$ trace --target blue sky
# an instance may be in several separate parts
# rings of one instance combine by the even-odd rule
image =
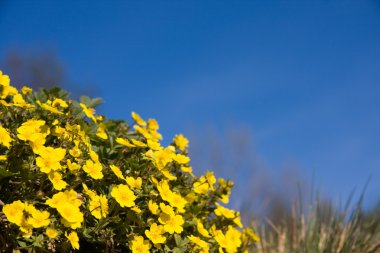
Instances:
[[[306,178],[310,178],[314,170],[317,185],[335,198],[340,194],[346,195],[355,187],[363,187],[368,177],[373,176],[367,195],[369,202],[380,199],[380,6],[378,1],[201,1],[40,1],[0,0],[0,58],[11,50],[28,51],[50,49],[55,51],[64,64],[71,82],[79,84],[97,86],[98,94],[106,101],[99,111],[110,118],[129,119],[132,109],[143,116],[157,118],[167,141],[177,132],[189,133],[194,125],[199,129],[210,126],[220,131],[235,125],[248,127],[253,135],[253,145],[260,158],[274,174],[279,173],[288,162],[296,164]]]

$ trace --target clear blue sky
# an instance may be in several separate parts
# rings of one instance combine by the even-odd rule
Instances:
[[[279,171],[288,161],[295,162],[305,176],[310,178],[314,169],[318,185],[336,197],[340,193],[346,194],[355,187],[362,187],[369,176],[373,176],[367,195],[369,200],[374,201],[380,198],[380,1],[344,1],[158,1],[36,1],[0,0],[0,58],[12,49],[37,50],[48,48],[55,50],[64,63],[70,80],[74,83],[95,85],[106,102],[99,111],[110,118],[129,119],[132,109],[145,117],[158,118],[164,136],[169,139],[176,133],[189,131],[189,125],[212,126],[219,129],[231,123],[248,127],[254,135],[254,145],[260,156],[274,172]]]

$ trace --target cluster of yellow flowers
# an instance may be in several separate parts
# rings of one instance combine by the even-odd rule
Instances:
[[[0,186],[0,200],[5,203],[0,213],[0,229],[2,225],[1,214],[5,215],[8,224],[4,233],[14,234],[14,242],[9,242],[9,248],[18,249],[37,247],[57,251],[67,243],[73,249],[79,249],[82,242],[97,244],[102,243],[105,248],[123,251],[129,248],[133,253],[154,252],[246,252],[259,238],[249,227],[244,229],[240,219],[240,213],[219,204],[228,202],[233,182],[216,179],[212,171],[198,178],[193,174],[188,155],[188,140],[181,134],[174,137],[172,143],[166,147],[162,146],[158,122],[153,119],[145,120],[132,111],[133,128],[121,121],[106,121],[104,117],[96,115],[90,99],[83,99],[81,103],[68,99],[63,91],[57,90],[35,92],[26,86],[21,89],[21,93],[11,85],[9,78],[0,71]]]

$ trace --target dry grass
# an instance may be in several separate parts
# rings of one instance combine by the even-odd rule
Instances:
[[[317,200],[316,205],[309,208],[308,215],[300,209],[298,204],[294,204],[292,210],[290,217],[286,219],[280,224],[273,224],[270,220],[266,220],[266,225],[254,226],[256,230],[260,235],[261,239],[256,248],[251,252],[266,253],[367,253],[380,253],[380,207],[376,208],[370,213],[363,213],[361,206],[361,199],[358,204],[350,208],[348,203],[343,211],[338,210],[321,204]]]

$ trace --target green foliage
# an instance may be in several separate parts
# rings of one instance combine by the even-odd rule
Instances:
[[[251,229],[243,229],[240,219],[240,213],[225,207],[220,203],[227,203],[233,182],[217,179],[211,171],[200,177],[193,176],[187,149],[189,140],[178,134],[169,146],[163,147],[160,142],[162,137],[155,119],[144,120],[137,113],[132,113],[133,124],[124,121],[110,120],[95,114],[94,107],[101,103],[101,99],[84,97],[79,102],[68,99],[68,93],[58,88],[34,92],[25,86],[20,92],[11,85],[8,77],[0,72],[0,198],[2,207],[0,213],[0,251],[51,252],[68,252],[73,250],[102,252],[238,252],[249,249],[258,238]]]

